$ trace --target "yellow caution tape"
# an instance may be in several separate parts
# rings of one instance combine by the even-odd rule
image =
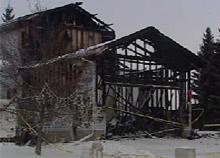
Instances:
[[[188,126],[188,124],[186,124],[178,122],[168,120],[159,118],[156,118],[149,115],[145,115],[137,113],[124,110],[120,109],[107,106],[101,106],[103,107],[98,107],[96,108],[101,110],[105,109],[109,109],[119,111],[126,113],[127,113],[141,117],[143,117],[157,121],[161,122],[172,123],[178,125],[184,126]],[[204,113],[204,108],[201,113],[192,121],[192,124],[196,123],[201,117]],[[89,108],[86,109],[88,110],[93,110],[93,107]]]
[[[220,155],[220,152],[210,152],[208,153],[202,153],[192,154],[180,153],[176,153],[176,155],[187,156],[192,156],[205,155]]]
[[[47,143],[53,147],[51,148],[53,148],[60,151],[70,153],[75,153],[73,151],[69,151],[62,148],[56,145],[51,143],[44,138],[42,136],[41,139],[45,141]],[[38,135],[38,134],[36,130],[34,130],[32,126],[19,114],[19,116],[22,120],[37,137]]]
[[[151,158],[151,156],[150,155],[140,154],[131,154],[122,153],[118,154],[103,154],[104,157],[117,157],[115,156],[120,157],[124,156],[123,157],[133,156],[139,158],[137,157],[145,158],[143,157],[147,158]],[[157,157],[160,158],[166,158],[164,157]]]
[[[220,155],[220,151],[218,152],[214,152],[204,153],[200,153],[194,155]]]
[[[105,107],[103,107],[101,108],[105,108],[113,110],[120,111],[126,113],[127,113],[141,117],[146,118],[157,121],[162,122],[170,123],[183,126],[187,126],[187,124],[180,123],[178,122],[167,120],[159,118],[157,118],[147,115],[140,114],[133,112],[128,111],[120,109],[107,106]]]
[[[205,124],[204,127],[220,127],[220,124]]]
[[[196,123],[201,117],[203,115],[204,111],[204,108],[200,114],[199,114],[197,118],[192,121],[192,124]]]
[[[147,115],[140,114],[124,110],[116,108],[106,106],[104,107],[100,107],[100,109],[105,109],[105,108],[109,109],[123,112],[138,116],[151,119],[157,121],[163,122],[170,123],[178,125],[184,126],[187,124],[178,123],[180,122],[171,121],[159,118],[157,118]],[[142,157],[150,158],[150,156],[149,155],[139,154],[132,154],[134,155],[128,154],[104,154],[105,157],[125,156],[129,156]],[[48,144],[52,146],[52,148],[56,149],[56,150],[68,153],[74,153],[73,151],[69,151],[62,148],[56,145],[51,143],[44,138],[42,136],[41,139],[48,143]],[[201,153],[189,155],[180,153],[177,153],[177,155],[193,156],[200,155],[220,155],[220,152],[212,152],[208,153]],[[31,125],[18,113],[23,122],[33,131],[35,135],[38,135],[37,131],[35,131]],[[220,124],[206,124],[205,127],[209,127],[220,126]],[[197,121],[200,118],[204,111],[202,111],[199,115],[193,122],[193,123]],[[159,156],[155,156],[158,158],[167,158],[169,157]]]
[[[152,156],[144,154],[128,154],[123,153],[119,154],[103,154],[104,157],[114,157],[112,158],[119,157],[123,157],[121,156],[125,157],[129,157],[130,156],[138,158],[152,158]],[[168,158],[170,157],[162,156],[154,156],[157,158]]]

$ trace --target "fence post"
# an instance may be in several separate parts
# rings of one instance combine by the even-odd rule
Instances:
[[[180,148],[176,148],[175,151],[175,158],[196,158],[196,149],[195,148],[187,147],[178,147]]]

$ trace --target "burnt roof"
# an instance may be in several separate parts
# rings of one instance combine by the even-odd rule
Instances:
[[[88,47],[88,48],[79,50],[50,60],[44,63],[40,63],[23,67],[24,68],[34,68],[45,65],[54,63],[55,62],[66,59],[72,59],[89,58],[91,59],[95,57],[96,58],[101,55],[104,55],[109,52],[113,52],[108,50],[118,48],[123,48],[123,46],[129,45],[129,44],[138,39],[146,39],[152,43],[156,51],[153,53],[156,58],[162,59],[166,62],[162,63],[159,63],[171,69],[175,69],[181,71],[187,71],[192,69],[203,68],[206,64],[207,62],[203,59],[193,53],[176,42],[170,38],[161,33],[160,31],[155,28],[151,26],[136,32],[124,37],[103,43]]]
[[[161,64],[171,68],[174,68],[178,70],[185,71],[189,70],[190,69],[201,68],[205,66],[206,65],[206,61],[190,51],[159,31],[159,30],[152,26],[143,29],[136,32],[113,41],[106,45],[110,48],[108,49],[115,48],[119,48],[125,46],[123,45],[128,45],[134,41],[138,39],[146,39],[150,42],[151,42],[155,50],[156,50],[153,55],[157,58],[163,59],[167,62]]]
[[[14,24],[18,24],[18,23],[31,20],[40,16],[43,16],[48,14],[60,12],[70,9],[77,11],[79,13],[83,14],[87,16],[93,21],[100,27],[101,27],[110,31],[115,31],[109,26],[112,24],[107,24],[98,18],[97,19],[96,14],[92,14],[87,11],[81,7],[79,6],[83,3],[81,2],[75,2],[77,3],[72,3],[64,6],[39,12],[38,12],[31,14],[20,17],[17,18],[9,21],[10,22],[2,23],[0,26],[0,28],[2,28],[10,26]]]

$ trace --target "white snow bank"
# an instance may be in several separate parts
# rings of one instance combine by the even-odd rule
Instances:
[[[147,158],[139,155],[147,155],[151,156],[150,158],[160,157],[173,158],[175,157],[175,148],[186,146],[191,147],[196,149],[196,153],[200,153],[200,155],[197,155],[197,158],[220,158],[220,154],[213,154],[207,155],[204,153],[209,153],[220,152],[220,139],[209,138],[205,138],[197,139],[193,140],[168,138],[168,139],[161,138],[153,139],[141,138],[136,140],[130,139],[120,139],[120,141],[101,141],[104,147],[104,158]],[[48,146],[43,146],[42,157],[37,156],[34,152],[35,148],[31,147],[20,147],[13,144],[8,143],[4,144],[0,143],[0,158],[81,158],[82,153],[88,153],[89,148],[91,148],[93,141],[88,142],[84,142],[79,145],[74,146],[74,143],[56,144],[60,147],[65,150],[74,152],[75,153],[64,152],[56,150],[47,145]]]
[[[145,157],[148,156],[148,158],[156,158],[153,154],[146,150],[143,150],[135,149],[124,144],[121,144],[116,141],[105,141],[107,142],[102,142],[102,143],[104,147],[104,158],[106,157],[113,158],[131,158],[142,157],[139,155],[145,155]],[[54,149],[48,146],[43,146],[42,155],[40,158],[61,158],[63,157],[68,158],[83,158],[80,156],[84,153],[88,152],[89,148],[91,148],[92,144],[95,141],[92,141],[88,142],[84,142],[79,145],[73,147],[73,143],[61,144],[59,144],[60,147],[65,150],[75,152],[73,153],[65,152]],[[26,147],[15,146],[14,144],[10,143],[0,143],[1,154],[0,157],[3,158],[39,158],[34,152],[36,148],[24,146]]]
[[[154,154],[154,155],[159,157],[174,158],[175,156],[175,148],[186,146],[188,147],[195,148],[197,154],[199,153],[196,158],[220,158],[220,154],[213,154],[207,155],[204,153],[213,153],[217,152],[220,153],[220,139],[208,138],[204,138],[192,140],[176,138],[163,138],[151,139],[141,138],[143,139],[129,140],[125,140],[125,139],[120,141],[120,144],[125,144],[136,149],[149,151]]]

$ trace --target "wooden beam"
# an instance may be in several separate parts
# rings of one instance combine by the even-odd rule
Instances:
[[[179,87],[177,82],[160,81],[148,80],[148,81],[141,79],[136,79],[132,78],[134,79],[127,77],[119,78],[115,79],[110,77],[107,79],[106,79],[105,83],[108,84],[117,84],[124,85],[126,86],[130,84],[133,85],[145,85],[143,84],[154,86],[166,87],[170,87],[172,89],[171,87]]]
[[[118,83],[106,82],[107,85],[111,85],[118,86],[127,87],[125,86],[130,87],[152,87],[156,89],[171,89],[178,90],[181,88],[177,86],[164,85],[160,85],[146,84],[137,84],[123,83]]]
[[[143,38],[139,39],[145,42],[149,45],[153,47],[154,47],[154,43],[150,41]]]
[[[144,48],[138,44],[133,42],[132,44],[136,47],[140,49],[145,52],[146,52],[151,55],[154,53],[152,52],[151,52],[148,50]]]
[[[119,63],[117,64],[125,68],[130,68],[128,66],[123,63],[122,64],[119,60],[117,63]]]
[[[120,97],[115,99],[117,99],[121,98],[124,102],[125,100],[125,103],[131,105],[128,107],[131,107],[136,110],[139,111],[141,110],[136,107],[125,98],[123,96],[123,89],[121,93],[116,91],[112,86],[113,85],[109,84],[110,89],[112,89],[117,96],[118,97]],[[119,88],[124,88],[120,86]],[[121,96],[121,94],[122,94],[122,95]]]
[[[141,55],[141,57],[139,56],[128,55],[116,54],[117,59],[118,58],[121,58],[133,60],[137,60],[148,61],[153,61],[162,63],[166,61],[165,60],[151,57],[147,56],[145,56],[141,54],[138,53],[138,55]],[[130,50],[130,49],[131,48],[127,49]],[[158,65],[160,65],[159,63]]]
[[[126,49],[131,51],[132,52],[136,55],[138,55],[142,57],[145,57],[144,54],[139,53],[136,51],[128,47]]]

